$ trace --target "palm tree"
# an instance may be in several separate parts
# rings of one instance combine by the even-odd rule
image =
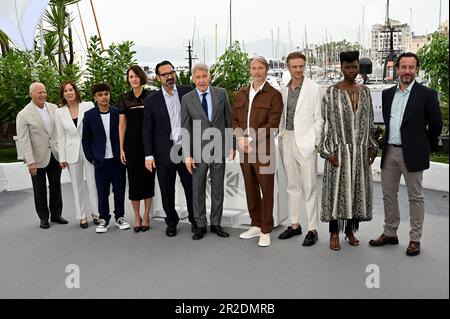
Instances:
[[[7,35],[2,31],[0,29],[0,44],[2,56],[5,56],[9,49],[9,39]]]
[[[52,38],[56,38],[57,45],[58,69],[60,74],[62,74],[64,64],[68,64],[73,61],[73,51],[70,52],[71,55],[69,60],[66,53],[66,40],[71,47],[72,38],[65,33],[65,31],[68,25],[67,21],[68,15],[67,10],[67,6],[74,4],[81,0],[51,0],[49,5],[49,9],[45,11],[44,20],[49,24],[49,28],[45,30],[47,38],[46,37],[46,42]]]

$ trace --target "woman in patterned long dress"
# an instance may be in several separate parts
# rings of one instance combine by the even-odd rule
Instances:
[[[344,80],[328,88],[322,102],[322,114],[324,123],[319,151],[322,157],[326,159],[324,168],[321,221],[329,222],[330,240],[330,249],[335,250],[340,250],[339,231],[344,231],[351,246],[359,246],[359,241],[354,234],[358,229],[360,221],[370,221],[372,217],[372,181],[371,166],[377,154],[377,144],[373,136],[374,127],[372,101],[370,91],[366,86],[357,84],[355,80],[359,70],[359,51],[340,52],[341,69],[344,76]]]

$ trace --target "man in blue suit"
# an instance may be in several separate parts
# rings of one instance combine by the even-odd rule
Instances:
[[[126,167],[120,162],[119,139],[118,127],[119,119],[118,109],[110,104],[110,89],[108,84],[105,83],[93,84],[92,93],[96,102],[95,107],[85,113],[83,121],[83,133],[82,140],[83,150],[87,160],[93,164],[95,168],[95,177],[97,189],[100,218],[100,223],[96,228],[96,233],[103,233],[108,230],[110,218],[109,201],[110,185],[112,184],[114,196],[114,205],[115,225],[121,230],[130,228],[129,224],[124,218],[124,204],[126,177]]]
[[[422,189],[423,171],[430,167],[429,158],[429,152],[435,150],[438,143],[438,138],[442,130],[442,117],[436,92],[414,81],[420,65],[417,55],[409,52],[400,55],[396,64],[398,70],[399,84],[382,92],[382,110],[386,130],[381,161],[381,175],[385,217],[383,234],[376,239],[372,240],[368,243],[372,246],[394,245],[399,243],[397,233],[400,222],[400,214],[398,200],[399,185],[401,176],[403,175],[408,193],[410,212],[410,242],[406,251],[407,256],[417,256],[420,252],[420,243],[424,218],[424,200]]]

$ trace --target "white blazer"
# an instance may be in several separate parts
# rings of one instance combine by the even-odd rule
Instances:
[[[81,102],[79,105],[79,110],[77,126],[76,128],[74,124],[68,106],[65,105],[56,110],[55,119],[55,123],[57,132],[58,140],[59,160],[61,163],[66,162],[69,164],[77,163],[80,157],[80,151],[84,157],[81,145],[84,113],[95,106],[92,102]]]
[[[308,78],[304,77],[304,79],[296,107],[294,118],[294,131],[296,144],[301,154],[307,159],[315,153],[316,146],[320,143],[323,121],[321,113],[321,104],[323,95],[321,87],[316,83]],[[284,106],[280,124],[280,136],[284,135],[286,123],[287,103],[289,88],[285,86],[281,88]]]
[[[35,163],[38,168],[44,168],[48,166],[51,156],[52,152],[57,161],[58,160],[57,135],[54,123],[55,113],[57,109],[56,105],[46,102],[46,106],[51,120],[51,128],[49,131],[41,117],[36,106],[31,100],[18,114],[16,120],[16,127],[19,145],[23,151],[24,158],[24,162],[28,165]]]

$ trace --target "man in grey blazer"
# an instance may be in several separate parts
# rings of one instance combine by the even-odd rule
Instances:
[[[182,97],[181,108],[183,135],[183,153],[188,171],[192,174],[193,204],[194,215],[198,228],[193,236],[194,240],[200,240],[207,231],[206,204],[206,192],[207,174],[209,169],[211,184],[211,198],[210,231],[223,238],[230,235],[220,226],[223,210],[225,163],[225,157],[234,158],[234,152],[230,137],[231,130],[226,130],[231,128],[231,112],[227,93],[224,89],[210,86],[211,77],[208,66],[204,64],[196,64],[192,72],[192,79],[196,88]]]
[[[50,227],[49,220],[61,224],[68,224],[67,220],[61,217],[63,205],[62,201],[60,180],[61,174],[61,170],[58,159],[57,144],[57,135],[54,118],[57,107],[56,105],[46,102],[47,95],[45,87],[42,83],[36,82],[31,84],[29,92],[32,100],[17,114],[16,125],[19,143],[24,155],[24,162],[28,167],[32,180],[34,194],[35,208],[40,220],[40,227],[46,229]],[[47,198],[46,175],[49,182],[50,196],[48,205]]]

